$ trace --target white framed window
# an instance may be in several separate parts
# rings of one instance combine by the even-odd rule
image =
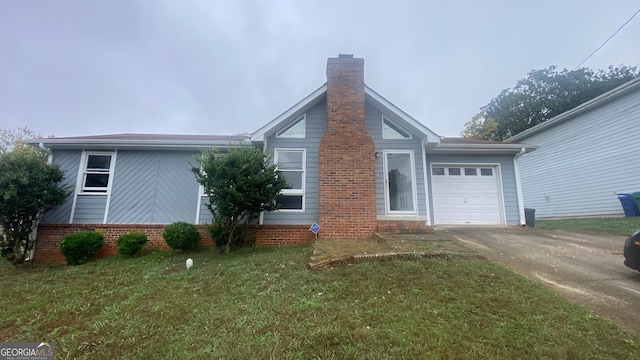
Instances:
[[[86,152],[84,159],[84,168],[81,188],[83,193],[102,193],[106,194],[108,192],[110,183],[112,179],[114,163],[114,153],[110,152]]]
[[[384,150],[384,157],[385,185],[385,196],[386,210],[387,214],[417,214],[417,194],[414,155],[412,150]]]
[[[306,128],[306,114],[303,115],[294,120],[283,129],[279,131],[276,135],[276,137],[281,138],[305,138]]]
[[[304,211],[305,206],[304,202],[305,192],[306,152],[306,149],[275,149],[274,160],[278,167],[280,174],[285,177],[289,186],[285,189],[283,189],[277,199],[281,211]]]
[[[382,135],[383,139],[411,139],[411,134],[403,128],[392,121],[383,115],[382,118]]]

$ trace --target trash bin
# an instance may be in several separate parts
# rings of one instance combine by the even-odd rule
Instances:
[[[636,204],[636,208],[638,209],[638,216],[640,216],[640,192],[635,192],[631,194],[635,204]]]
[[[621,194],[617,194],[619,200],[623,208],[625,216],[628,217],[640,216],[640,212],[632,194],[625,194],[619,193]],[[633,193],[639,195],[640,193]]]
[[[524,209],[525,213],[525,220],[526,226],[531,227],[535,227],[535,209],[527,208]]]

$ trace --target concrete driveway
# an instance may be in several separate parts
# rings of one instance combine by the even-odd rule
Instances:
[[[509,266],[528,278],[543,282],[567,298],[584,305],[596,313],[609,318],[640,334],[640,273],[623,266],[623,248],[625,237],[510,227],[456,227],[454,228],[439,228],[443,235],[454,238],[475,249],[490,259]]]

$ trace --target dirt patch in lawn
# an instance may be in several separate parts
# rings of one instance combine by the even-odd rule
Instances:
[[[458,241],[448,237],[442,236],[439,232],[426,232],[406,234],[398,234],[380,233],[369,239],[356,240],[320,239],[315,242],[313,254],[310,260],[309,267],[316,268],[333,265],[339,263],[351,262],[371,258],[400,257],[416,258],[421,257],[431,257],[453,255],[467,255],[478,256],[477,252],[465,246]]]

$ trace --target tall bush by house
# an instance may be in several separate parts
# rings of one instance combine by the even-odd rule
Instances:
[[[68,265],[80,265],[85,263],[94,259],[96,254],[103,246],[103,235],[96,231],[82,231],[64,236],[60,243],[60,249],[66,260]]]
[[[168,246],[173,249],[186,250],[190,250],[196,248],[201,240],[201,236],[195,225],[185,222],[174,222],[174,223],[167,225],[163,233],[163,237]]]
[[[118,239],[116,244],[118,253],[125,256],[133,256],[141,250],[148,240],[147,235],[133,231],[127,234],[121,235]]]
[[[28,146],[14,146],[12,151],[7,152],[3,149],[0,154],[0,255],[4,257],[15,264],[23,263],[34,246],[35,240],[31,235],[45,212],[61,205],[69,195],[70,191],[61,185],[64,175],[57,165],[47,163],[47,155],[44,151]]]
[[[196,157],[197,163],[192,169],[197,181],[202,185],[209,200],[207,205],[213,216],[213,224],[210,231],[217,245],[227,253],[233,248],[241,245],[246,226],[258,218],[260,212],[277,210],[279,206],[277,198],[281,191],[288,186],[286,179],[278,170],[277,166],[271,163],[271,158],[265,152],[250,145],[231,147],[225,154],[214,148],[204,150]]]

